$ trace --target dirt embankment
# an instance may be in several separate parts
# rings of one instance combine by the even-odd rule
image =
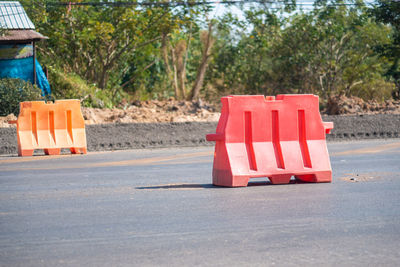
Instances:
[[[149,123],[182,122],[213,122],[218,121],[220,115],[218,106],[205,103],[201,101],[196,102],[171,100],[165,101],[160,101],[154,100],[152,101],[136,101],[130,104],[126,104],[120,108],[108,109],[90,108],[82,107],[82,112],[86,125],[114,123]],[[15,125],[8,125],[8,121],[18,119],[12,114],[5,117],[0,117],[0,128],[15,127]]]
[[[86,125],[116,123],[160,123],[183,122],[215,122],[219,120],[220,113],[219,112],[220,108],[219,104],[211,104],[203,102],[177,101],[172,99],[164,101],[136,101],[132,103],[121,104],[119,108],[107,109],[90,108],[82,107],[82,112]],[[357,97],[334,96],[329,99],[326,108],[320,112],[324,115],[339,115],[400,114],[400,100],[388,100],[383,102],[371,101],[365,101]],[[15,127],[15,125],[8,125],[8,121],[18,119],[12,114],[5,117],[0,117],[0,128]]]
[[[218,121],[220,114],[219,112],[220,108],[219,104],[211,104],[200,101],[196,102],[184,101],[177,101],[172,99],[164,101],[136,101],[132,103],[121,104],[120,108],[106,109],[90,108],[82,107],[82,113],[87,125],[97,124],[118,123],[159,123],[182,122],[214,122]],[[329,99],[326,108],[320,112],[325,115],[339,115],[400,114],[400,100],[389,100],[382,102],[372,101],[365,101],[357,97],[334,96]],[[0,117],[0,128],[9,127],[16,127],[13,125],[8,125],[8,121],[18,119],[12,114],[5,117]]]
[[[363,99],[356,97],[334,96],[330,98],[329,97],[326,109],[322,110],[322,113],[328,115],[355,115],[386,114],[400,114],[400,100],[387,100],[383,102],[379,102],[375,100],[365,101]]]

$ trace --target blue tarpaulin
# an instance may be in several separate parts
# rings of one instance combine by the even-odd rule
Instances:
[[[29,58],[16,59],[12,59],[0,60],[0,78],[19,78],[23,80],[33,82],[33,57],[27,57]],[[36,72],[37,86],[42,89],[43,95],[50,95],[51,91],[49,83],[45,75],[41,66],[36,59]]]
[[[33,66],[33,46],[30,44],[19,44],[5,45],[1,44],[0,47],[0,78],[17,78],[34,83],[33,74],[34,73]],[[51,91],[49,83],[45,75],[41,66],[37,60],[35,61],[36,69],[36,78],[37,86],[42,89],[43,95],[50,95]]]

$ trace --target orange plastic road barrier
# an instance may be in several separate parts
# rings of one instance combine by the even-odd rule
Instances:
[[[16,122],[17,126],[18,146],[18,152],[19,156],[32,156],[35,149],[44,149],[45,154],[50,155],[56,155],[60,154],[61,148],[69,148],[72,154],[82,153],[86,155],[87,151],[85,128],[84,120],[81,112],[79,100],[58,100],[53,103],[46,103],[42,101],[20,102],[20,113]]]
[[[333,122],[322,122],[319,110],[319,103],[318,96],[312,95],[279,95],[275,97],[258,95],[254,96],[233,96],[223,97],[221,115],[215,134],[206,135],[207,140],[216,142],[215,148],[213,170],[213,185],[233,187],[247,186],[249,178],[268,177],[272,184],[288,184],[293,175],[297,179],[307,182],[331,182],[332,173],[329,156],[326,144],[325,136],[333,127]]]

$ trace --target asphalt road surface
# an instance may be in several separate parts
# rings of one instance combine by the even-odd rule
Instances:
[[[332,183],[316,184],[292,183],[288,185],[272,185],[258,178],[246,188],[219,188],[211,185],[212,160],[213,148],[209,147],[108,152],[83,155],[37,156],[24,158],[0,156],[0,266],[252,266],[400,266],[400,140],[341,143],[328,143],[334,176]]]

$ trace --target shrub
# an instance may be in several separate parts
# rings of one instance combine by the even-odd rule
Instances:
[[[105,108],[111,108],[118,104],[122,97],[120,91],[112,92],[112,90],[100,89],[93,84],[89,84],[77,74],[65,72],[56,67],[48,66],[49,74],[49,80],[51,84],[52,89],[52,93],[55,99],[78,99],[82,101],[82,106],[88,107]]]
[[[392,93],[395,89],[395,84],[391,82],[384,81],[383,79],[372,79],[371,81],[354,86],[350,91],[350,95],[359,97],[366,101],[371,100],[383,101],[391,98],[392,97]]]
[[[19,113],[19,103],[25,101],[33,101],[43,99],[42,93],[41,89],[34,85],[29,82],[18,79],[4,78],[0,80],[0,116],[6,116],[12,113],[17,116]]]

